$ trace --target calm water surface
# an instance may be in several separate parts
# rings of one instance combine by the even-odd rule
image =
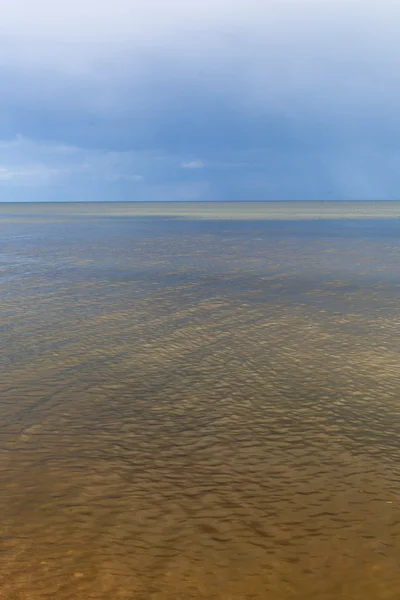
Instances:
[[[206,220],[140,216],[72,215],[41,211],[32,217],[0,207],[0,404],[0,599],[5,600],[74,599],[201,600],[399,600],[400,582],[400,220]]]

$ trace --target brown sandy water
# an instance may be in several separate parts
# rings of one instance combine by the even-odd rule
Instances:
[[[400,586],[400,309],[400,222],[268,223],[96,217],[31,220],[19,215],[0,221],[0,596],[1,600],[82,599],[184,600],[188,599],[355,600],[398,599]]]

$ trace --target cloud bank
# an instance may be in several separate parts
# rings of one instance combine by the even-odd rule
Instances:
[[[399,52],[400,7],[395,3],[364,0],[247,0],[181,1],[85,0],[55,3],[49,0],[2,0],[0,14],[0,200],[77,199],[175,199],[227,200],[320,199],[399,199],[398,156],[400,83]]]

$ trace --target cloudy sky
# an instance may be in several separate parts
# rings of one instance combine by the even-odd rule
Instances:
[[[0,6],[0,201],[97,200],[229,200],[400,199],[400,3],[383,0],[120,0],[2,0]]]

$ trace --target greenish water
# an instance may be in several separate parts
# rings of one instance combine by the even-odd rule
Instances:
[[[85,599],[186,600],[397,600],[400,587],[400,346],[400,220],[379,218],[357,219],[299,218],[286,207],[277,207],[286,218],[256,218],[255,214],[271,215],[271,206],[218,206],[172,205],[41,205],[0,205],[0,596],[2,600]],[[323,205],[316,207],[313,215],[327,214]],[[237,211],[247,211],[244,220]]]
[[[299,219],[376,218],[400,218],[400,202],[388,202],[383,202],[117,202],[99,203],[95,202],[57,203],[4,203],[1,207],[0,214],[11,216],[26,214],[34,216],[79,216],[157,216],[185,218],[228,219],[282,219],[286,220]]]

